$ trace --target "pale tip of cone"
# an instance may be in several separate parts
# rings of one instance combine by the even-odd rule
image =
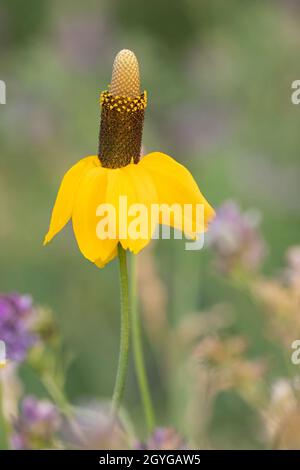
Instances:
[[[126,96],[134,98],[140,96],[140,82],[139,65],[136,57],[134,53],[128,49],[124,49],[119,52],[115,58],[113,66],[111,83],[109,88],[110,94],[117,96]]]

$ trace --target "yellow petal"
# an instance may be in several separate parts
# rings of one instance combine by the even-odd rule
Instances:
[[[117,239],[100,239],[97,233],[97,228],[99,221],[99,217],[97,211],[98,206],[105,203],[108,173],[112,171],[106,168],[98,167],[90,169],[82,180],[77,192],[73,210],[72,219],[73,227],[76,239],[80,250],[84,256],[92,262],[96,262],[100,265],[106,262],[111,256],[117,245]]]
[[[114,259],[117,255],[118,252],[117,247],[113,250],[113,251],[105,260],[99,259],[95,261],[95,265],[100,268],[102,268],[108,263]]]
[[[147,170],[152,176],[158,195],[159,204],[165,204],[170,205],[177,204],[181,207],[180,211],[183,215],[183,226],[193,228],[191,233],[188,229],[186,233],[193,236],[195,232],[198,233],[205,231],[209,222],[214,216],[214,210],[203,196],[198,186],[190,172],[183,166],[170,157],[160,152],[154,152],[143,157],[138,165]],[[204,213],[204,224],[196,224],[196,211],[195,209],[197,204],[203,205]],[[175,216],[171,216],[168,226],[169,225],[182,230],[182,224],[180,224]],[[189,203],[193,207],[192,214],[185,215],[182,206]],[[160,223],[165,222],[160,217]]]
[[[135,253],[137,253],[149,243],[158,220],[151,222],[151,204],[157,203],[157,197],[156,190],[151,177],[139,164],[130,164],[125,167],[114,170],[109,173],[107,193],[106,201],[116,207],[118,215],[117,226],[117,234],[120,242],[124,249],[128,249]],[[139,206],[132,206],[137,204]]]
[[[69,169],[64,176],[61,183],[54,206],[52,213],[49,229],[44,241],[44,245],[48,243],[66,224],[70,219],[77,190],[82,179],[90,168],[100,164],[99,160],[97,156],[90,156],[82,159]]]

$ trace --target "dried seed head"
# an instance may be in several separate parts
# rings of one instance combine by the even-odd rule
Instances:
[[[113,66],[111,84],[109,88],[109,92],[113,95],[118,96],[125,96],[133,98],[140,96],[140,82],[139,65],[137,59],[135,55],[131,50],[124,49],[119,52],[115,58]]]

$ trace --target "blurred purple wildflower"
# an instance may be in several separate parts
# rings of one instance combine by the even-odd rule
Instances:
[[[182,450],[187,449],[186,444],[181,436],[172,428],[168,427],[164,428],[159,428],[155,429],[151,436],[149,438],[147,442],[143,443],[138,443],[136,446],[137,449],[142,450]]]
[[[237,269],[248,271],[256,271],[261,265],[266,253],[265,244],[258,229],[260,221],[258,214],[254,211],[250,211],[242,213],[238,205],[233,201],[225,201],[217,211],[216,217],[210,226],[209,241],[214,250],[217,268],[224,273],[231,273]]]
[[[58,410],[49,400],[39,400],[32,396],[28,396],[22,401],[20,416],[14,421],[13,426],[14,430],[11,439],[12,448],[16,450],[44,448],[48,448],[53,447],[54,443],[55,433],[59,430],[61,423],[61,418]]]
[[[30,296],[13,293],[11,294],[4,294],[0,295],[0,339],[5,342],[6,346],[7,359],[18,362],[23,361],[29,348],[34,345],[37,340],[37,338],[31,330],[31,323],[34,316],[34,310],[32,300]]]

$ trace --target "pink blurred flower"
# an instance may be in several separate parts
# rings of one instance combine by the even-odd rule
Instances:
[[[4,341],[6,346],[7,359],[13,361],[19,362],[23,361],[28,351],[36,342],[37,338],[33,333],[31,329],[31,322],[35,312],[31,297],[27,295],[20,295],[16,293],[10,294],[0,294],[0,340]]]
[[[218,268],[221,272],[229,274],[237,270],[248,271],[256,271],[261,265],[266,253],[265,244],[259,231],[259,218],[256,213],[250,211],[242,213],[238,205],[233,201],[225,201],[217,211],[217,215],[210,225],[209,240],[214,252],[216,264]]]
[[[164,428],[159,428],[155,429],[153,433],[145,443],[138,443],[136,447],[137,449],[146,450],[182,450],[187,449],[186,444],[181,436],[172,428],[168,427]]]
[[[13,433],[11,439],[12,446],[15,450],[28,449],[50,448],[54,446],[55,436],[61,425],[61,419],[60,414],[56,407],[48,400],[39,400],[32,396],[27,396],[22,402],[20,415],[13,423]]]

